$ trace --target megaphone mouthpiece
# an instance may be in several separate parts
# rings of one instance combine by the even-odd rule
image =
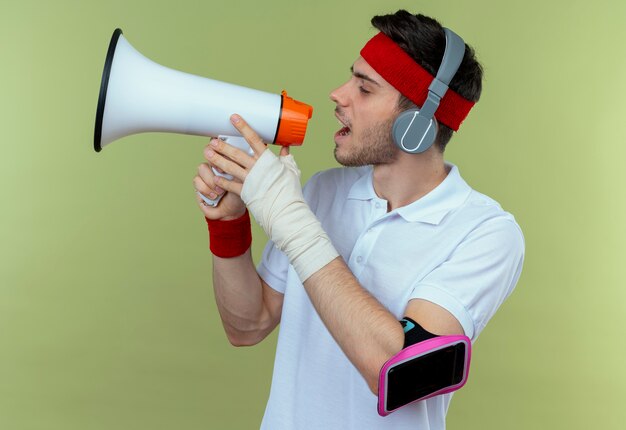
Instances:
[[[298,101],[288,96],[286,91],[283,90],[281,94],[282,98],[282,105],[278,128],[275,143],[284,146],[301,145],[305,135],[308,121],[312,116],[313,108],[309,105]]]

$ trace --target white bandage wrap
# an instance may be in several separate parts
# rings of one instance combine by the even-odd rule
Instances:
[[[264,151],[244,181],[241,197],[256,220],[276,246],[286,254],[301,280],[303,282],[339,255],[321,225],[304,200],[299,179],[300,172],[292,156],[278,157],[268,149]]]

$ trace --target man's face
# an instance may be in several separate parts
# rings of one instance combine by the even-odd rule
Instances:
[[[385,164],[392,162],[396,159],[400,151],[395,145],[392,139],[391,130],[394,121],[399,112],[398,108],[399,92],[383,79],[363,58],[359,57],[353,65],[351,78],[344,84],[331,93],[329,98],[336,103],[336,116],[344,127],[335,133],[335,159],[344,166],[355,166]]]

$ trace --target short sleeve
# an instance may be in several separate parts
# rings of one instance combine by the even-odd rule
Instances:
[[[515,221],[507,217],[498,217],[484,222],[467,235],[446,260],[416,284],[409,299],[423,299],[434,303],[446,309],[459,321],[468,337],[474,341],[502,303],[512,292],[520,276],[524,257],[524,237]]]
[[[270,241],[268,241],[264,249],[261,260],[257,268],[257,271],[260,277],[273,289],[283,294],[285,293],[287,281],[287,274],[290,263],[286,255],[281,251]]]

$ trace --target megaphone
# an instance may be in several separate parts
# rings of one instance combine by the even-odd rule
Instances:
[[[102,77],[95,123],[94,148],[97,153],[105,146],[121,137],[144,132],[166,132],[205,136],[220,137],[244,150],[250,148],[230,122],[230,116],[234,113],[240,114],[260,136],[264,142],[288,146],[302,144],[313,108],[288,96],[285,91],[278,95],[194,75],[165,67],[143,56],[125,38],[120,28],[114,31],[109,45]],[[214,206],[218,202],[204,199]]]
[[[122,29],[114,30],[109,46],[102,77],[95,124],[94,149],[98,152],[106,145],[122,137],[143,132],[167,132],[205,136],[240,136],[229,120],[231,114],[239,113],[266,143],[273,143],[285,146],[302,145],[308,122],[312,115],[313,107],[289,97],[285,91],[278,95],[198,76],[164,67],[143,56],[123,36]]]

